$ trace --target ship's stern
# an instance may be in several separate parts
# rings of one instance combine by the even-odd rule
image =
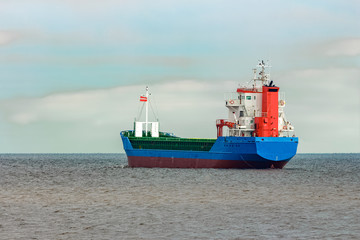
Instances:
[[[257,154],[262,158],[270,162],[271,164],[271,168],[283,168],[289,160],[295,156],[297,151],[298,141],[298,137],[256,137],[255,139]]]

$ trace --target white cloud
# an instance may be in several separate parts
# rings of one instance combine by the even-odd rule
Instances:
[[[121,100],[124,93],[128,87],[118,88],[104,90],[97,90],[77,92],[62,93],[58,93],[39,98],[28,98],[9,100],[3,101],[1,105],[3,109],[6,109],[8,119],[15,124],[28,124],[40,121],[68,122],[75,121],[80,121],[91,118],[108,110],[109,106],[114,104],[112,97],[115,100]]]
[[[17,35],[15,33],[7,31],[0,31],[0,45],[3,45],[8,44],[14,41],[17,37]]]
[[[349,38],[351,39],[346,39],[342,40],[329,44],[326,48],[326,55],[331,56],[359,56],[360,54],[360,38]]]
[[[36,115],[31,113],[15,113],[10,117],[11,121],[12,121],[19,124],[28,124],[37,120],[36,117]]]
[[[278,81],[283,83],[280,90],[285,91],[288,105],[286,111],[288,116],[294,125],[300,138],[299,150],[303,152],[357,152],[360,141],[360,101],[359,97],[360,87],[359,83],[360,69],[350,68],[349,69],[333,68],[325,69],[306,69],[297,71],[293,71],[286,75],[281,76]]]
[[[47,122],[73,124],[81,124],[93,126],[98,126],[109,125],[120,128],[127,128],[132,126],[133,119],[137,115],[140,108],[139,96],[144,93],[145,86],[132,85],[107,89],[91,90],[76,92],[58,93],[39,98],[28,98],[4,100],[0,102],[0,111],[4,112],[7,119],[10,123],[23,126],[38,123],[43,123]],[[164,125],[170,127],[184,121],[189,121],[198,122],[198,119],[205,116],[209,116],[217,112],[221,116],[211,116],[212,118],[206,121],[214,122],[216,117],[225,117],[220,114],[226,112],[222,109],[214,112],[211,108],[215,105],[223,106],[223,94],[224,88],[232,84],[234,92],[236,87],[236,82],[217,83],[207,83],[188,80],[155,85],[151,86],[150,90],[153,94],[153,108],[166,123]]]
[[[139,96],[144,94],[145,85],[133,85],[104,89],[57,93],[42,97],[7,99],[0,101],[0,126],[6,126],[2,136],[10,136],[3,139],[4,143],[0,145],[0,152],[123,152],[119,132],[123,130],[133,129],[133,120],[138,114],[141,107]],[[162,131],[172,132],[181,137],[197,137],[212,138],[216,137],[215,119],[220,118],[227,118],[227,113],[224,104],[223,92],[230,90],[236,91],[237,85],[234,81],[211,83],[188,80],[150,85],[150,91],[152,95],[152,107],[149,111],[150,120],[153,119],[152,109],[157,113],[160,120]]]

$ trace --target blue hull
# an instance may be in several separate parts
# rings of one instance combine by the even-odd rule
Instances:
[[[125,151],[127,155],[130,167],[165,167],[170,168],[174,167],[179,168],[282,168],[291,158],[295,156],[297,149],[298,141],[298,137],[218,137],[210,151],[169,150],[153,149],[133,149],[129,139],[121,134],[122,139]]]

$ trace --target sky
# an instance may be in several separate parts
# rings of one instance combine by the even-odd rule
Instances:
[[[119,134],[121,130],[132,129],[140,108],[139,96],[144,93],[145,86],[149,86],[152,99],[151,113],[155,112],[160,121],[160,129],[183,137],[216,138],[215,120],[228,117],[224,101],[224,93],[236,91],[237,85],[247,83],[253,77],[252,70],[261,59],[269,60],[271,64],[271,77],[286,97],[286,115],[294,126],[299,140],[298,153],[326,153],[359,152],[360,147],[360,1],[354,0],[274,0],[270,1],[228,0],[154,0],[150,1],[132,0],[0,0],[0,153],[111,153],[124,152]]]

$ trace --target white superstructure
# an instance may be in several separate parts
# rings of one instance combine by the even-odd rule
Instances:
[[[252,87],[244,86],[237,88],[237,92],[226,94],[225,99],[225,105],[228,109],[228,119],[221,119],[217,120],[218,136],[222,136],[222,126],[228,126],[228,131],[227,135],[232,136],[240,136],[244,137],[257,136],[287,137],[294,136],[294,128],[288,120],[287,122],[284,111],[285,103],[284,93],[278,93],[279,88],[273,85],[273,81],[270,80],[270,74],[266,73],[265,69],[270,67],[261,60],[257,66],[260,70],[258,74],[256,68],[254,69],[254,77],[252,80]]]

